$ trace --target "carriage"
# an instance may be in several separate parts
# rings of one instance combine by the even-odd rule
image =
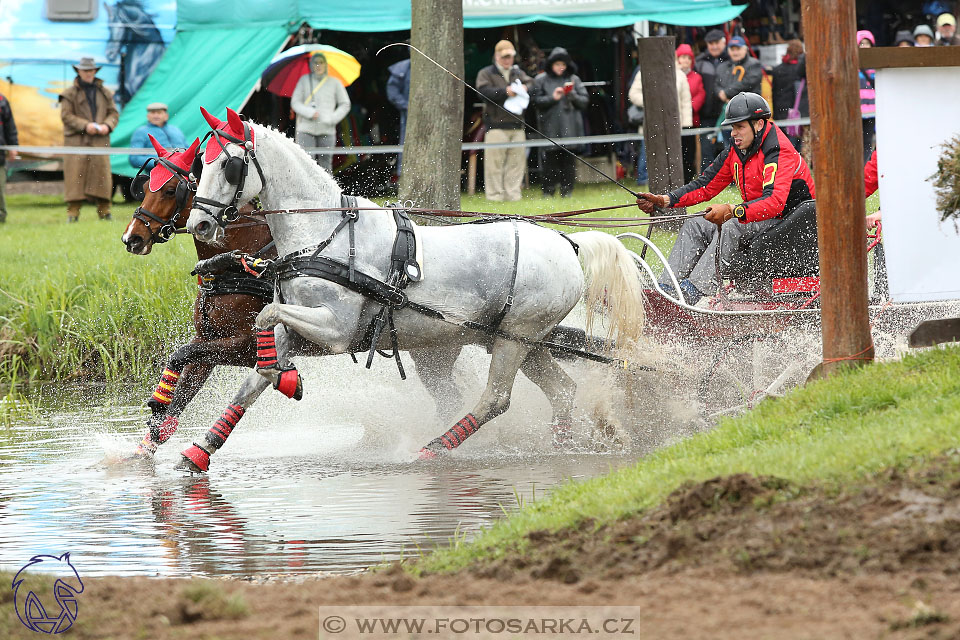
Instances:
[[[709,419],[750,408],[766,397],[783,395],[786,390],[804,382],[820,360],[819,258],[815,207],[800,205],[784,222],[758,237],[740,253],[729,280],[718,295],[692,306],[662,290],[655,268],[645,259],[648,251],[657,259],[674,291],[680,291],[678,279],[670,269],[665,256],[649,238],[631,231],[617,236],[630,247],[639,246],[641,252],[630,251],[645,277],[646,331],[657,340],[681,344],[703,356],[697,373],[696,390],[704,416]],[[866,236],[867,250],[872,259],[870,315],[876,358],[891,358],[904,350],[909,332],[924,322],[947,316],[955,306],[949,302],[892,303],[889,298],[880,224]]]

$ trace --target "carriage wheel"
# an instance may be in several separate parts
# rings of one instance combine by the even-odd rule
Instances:
[[[698,392],[704,417],[712,421],[723,415],[734,415],[750,409],[767,397],[783,395],[786,391],[803,382],[813,366],[810,354],[805,353],[781,334],[752,334],[735,338],[721,348],[712,358],[698,385]]]

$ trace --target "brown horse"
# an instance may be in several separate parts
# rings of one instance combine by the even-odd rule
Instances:
[[[200,278],[193,316],[195,334],[191,341],[172,354],[148,403],[152,411],[147,433],[137,449],[137,455],[151,456],[176,430],[179,416],[201,388],[216,365],[253,367],[256,360],[254,318],[273,297],[273,283],[260,281],[250,275],[231,273]],[[198,139],[186,150],[166,150],[151,136],[158,158],[155,165],[145,174],[143,168],[134,183],[134,196],[143,200],[121,238],[128,252],[138,255],[149,255],[154,244],[164,242],[185,225],[192,204],[195,185],[190,169],[200,144]],[[228,226],[222,246],[214,246],[195,240],[198,260],[204,260],[225,252],[236,250],[266,258],[277,257],[269,229],[262,217],[255,216],[253,205],[242,208],[240,219]]]

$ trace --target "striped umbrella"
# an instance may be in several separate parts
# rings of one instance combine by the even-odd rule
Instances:
[[[361,65],[352,55],[329,45],[305,44],[293,47],[277,55],[262,74],[261,83],[268,91],[284,97],[290,97],[300,77],[310,72],[309,63],[311,55],[316,52],[321,52],[326,57],[329,76],[336,78],[346,87],[353,83],[360,75]]]

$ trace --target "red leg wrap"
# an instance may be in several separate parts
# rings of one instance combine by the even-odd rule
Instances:
[[[571,443],[573,438],[571,424],[568,422],[559,422],[552,427],[553,433],[553,440],[554,446],[560,447]]]
[[[161,405],[169,405],[172,400],[177,381],[180,376],[180,372],[166,368],[163,372],[153,393],[152,400]]]
[[[241,405],[231,404],[215,422],[206,435],[207,442],[218,449],[223,445],[244,414],[245,410]]]
[[[182,455],[196,465],[201,470],[206,472],[209,468],[209,464],[210,458],[208,453],[196,444],[192,444],[182,452]]]
[[[272,328],[264,330],[258,330],[256,337],[257,341],[257,368],[272,368],[276,367],[278,363],[274,331]]]
[[[289,369],[281,373],[275,388],[288,398],[292,398],[299,401],[302,397],[302,385],[298,371],[295,369]]]
[[[429,459],[436,458],[439,453],[451,450],[462,444],[467,438],[478,430],[480,425],[476,419],[472,414],[467,414],[464,418],[459,421],[446,432],[439,437],[433,440],[425,447],[420,450],[419,455],[419,459]]]
[[[137,448],[136,455],[153,455],[159,446],[167,441],[176,431],[178,427],[178,418],[174,416],[168,416],[158,425],[149,427],[147,432],[143,439]]]

